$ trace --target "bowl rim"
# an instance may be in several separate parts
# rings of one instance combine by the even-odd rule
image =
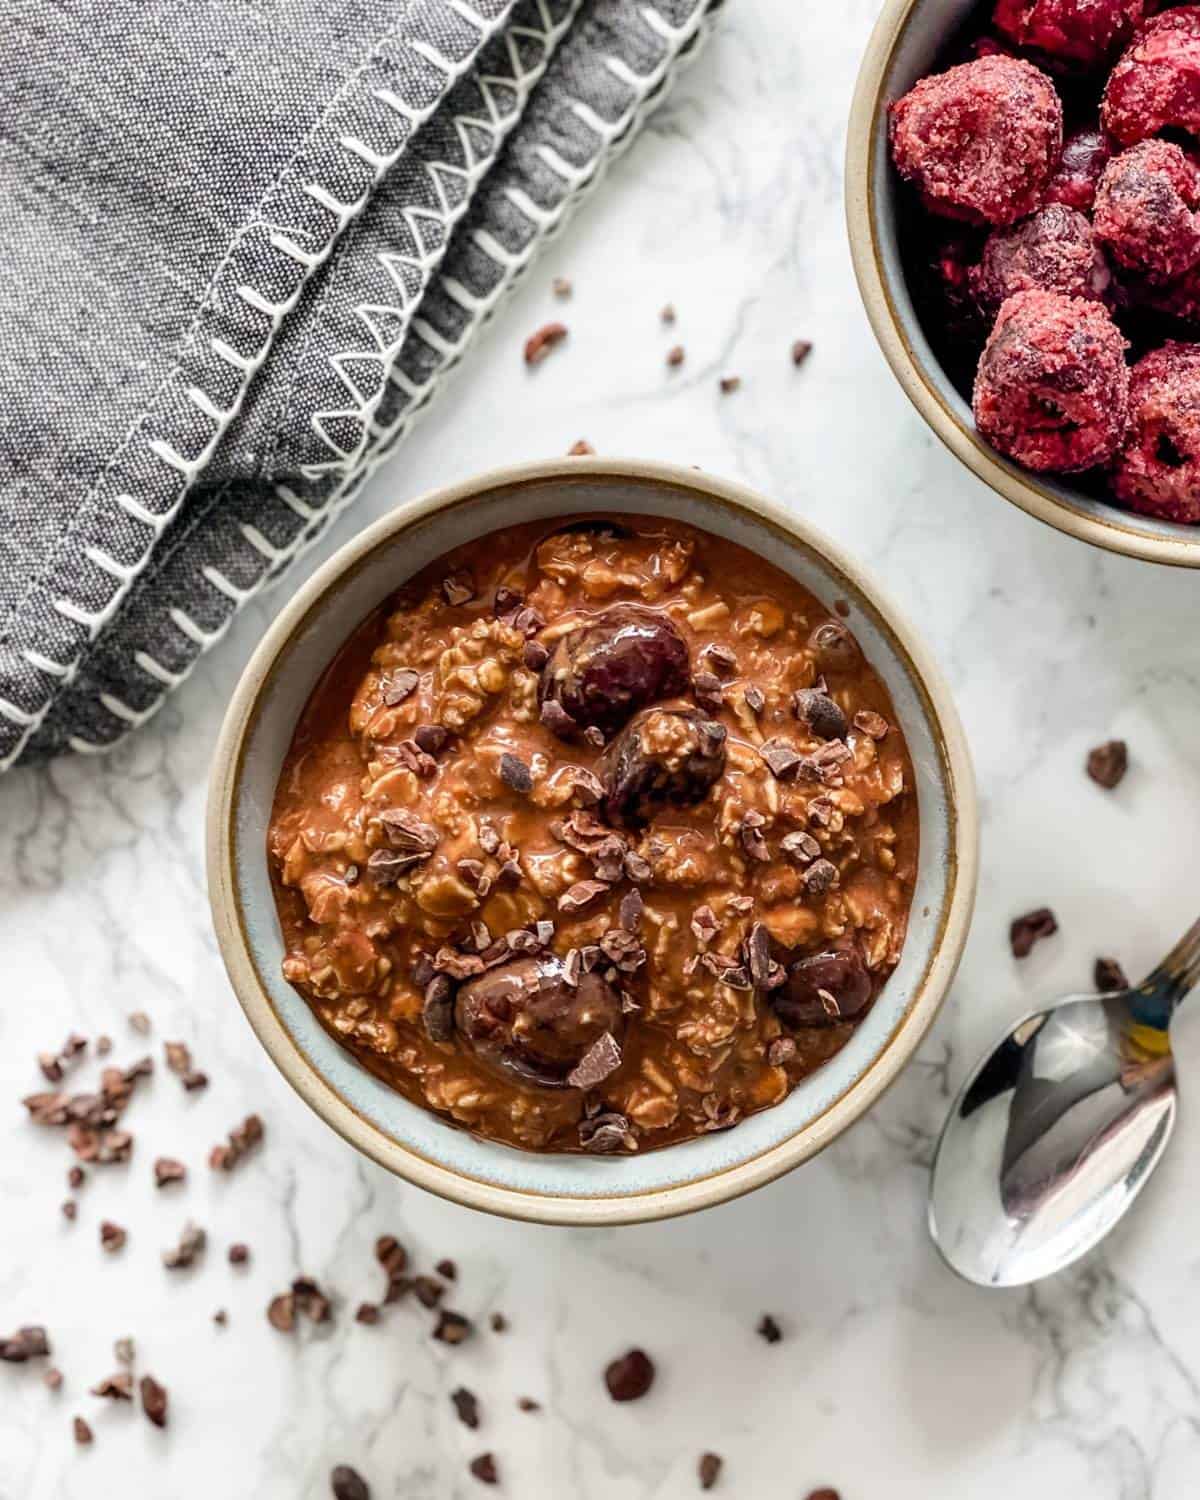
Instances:
[[[501,467],[400,503],[344,545],[300,586],[265,632],[234,689],[214,750],[206,816],[207,881],[215,935],[229,979],[254,1033],[283,1076],[313,1111],[354,1147],[398,1176],[449,1201],[509,1218],[540,1223],[597,1226],[658,1220],[688,1213],[737,1197],[774,1180],[820,1151],[875,1103],[907,1064],[935,1020],[956,973],[970,925],[977,883],[978,823],[974,775],[964,733],[944,676],[906,619],[873,577],[822,534],[739,483],[673,464],[602,457],[571,457]],[[924,974],[890,1040],[857,1080],[815,1119],[758,1155],[709,1175],[619,1197],[562,1196],[486,1183],[430,1160],[379,1130],[325,1080],[299,1048],[281,1021],[255,969],[237,892],[234,828],[246,741],[281,657],[325,596],[375,552],[430,515],[506,489],[540,482],[578,479],[657,484],[695,493],[777,530],[814,554],[870,601],[894,650],[909,669],[941,756],[950,816],[944,915]]]
[[[942,443],[991,489],[1038,520],[1077,539],[1121,555],[1177,567],[1200,567],[1200,526],[1191,537],[1179,526],[1180,535],[1166,536],[1139,525],[1136,516],[1107,506],[1112,513],[1101,518],[1042,484],[1039,477],[1005,460],[949,406],[905,332],[882,255],[876,212],[879,201],[875,179],[877,164],[875,144],[886,102],[882,96],[893,58],[916,11],[928,0],[885,0],[863,55],[849,114],[845,174],[845,210],[853,268],[866,313],[882,352],[907,397]]]

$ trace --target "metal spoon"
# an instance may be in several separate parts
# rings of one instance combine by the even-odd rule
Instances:
[[[1163,1153],[1175,1121],[1178,1097],[1168,1031],[1173,1012],[1200,976],[1200,925],[1198,921],[1140,985],[1114,994],[1068,998],[1021,1021],[983,1061],[961,1091],[943,1128],[933,1163],[929,1208],[930,1233],[949,1266],[965,1279],[986,1286],[1022,1286],[1068,1266],[1098,1242],[1129,1208]]]

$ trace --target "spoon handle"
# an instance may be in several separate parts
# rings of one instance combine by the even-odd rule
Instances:
[[[1160,1003],[1165,1010],[1167,1019],[1200,978],[1200,920],[1197,920],[1168,954],[1136,988],[1143,995]]]

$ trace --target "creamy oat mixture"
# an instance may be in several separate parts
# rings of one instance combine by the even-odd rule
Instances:
[[[843,1046],[900,957],[918,855],[912,771],[889,697],[839,616],[760,557],[693,528],[667,521],[586,519],[514,528],[463,546],[425,571],[367,620],[335,658],[303,713],[277,789],[268,843],[286,949],[284,971],[331,1033],[392,1088],[482,1136],[536,1150],[633,1153],[727,1127],[780,1099]]]

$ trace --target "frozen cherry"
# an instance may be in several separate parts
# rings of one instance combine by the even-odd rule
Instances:
[[[997,0],[993,16],[995,28],[1018,46],[1036,51],[1057,63],[1080,71],[1098,67],[1117,47],[1125,45],[1157,0]]]
[[[557,640],[542,671],[539,690],[544,720],[557,733],[565,735],[575,728],[597,727],[608,734],[617,729],[638,710],[663,699],[686,693],[690,679],[690,665],[687,647],[672,623],[662,614],[630,604],[613,605]]]
[[[1129,373],[1124,358],[1126,343],[1105,309],[1095,302],[1044,291],[1025,291],[1004,302],[976,372],[973,400],[975,420],[980,433],[1000,451],[1032,471],[1080,472],[1107,461],[1115,454],[1124,436],[1128,410]]]
[[[785,1026],[794,1029],[829,1026],[841,1021],[854,1021],[860,1018],[871,1001],[873,988],[870,976],[857,947],[847,946],[803,957],[791,966],[784,986],[768,992],[769,1003]]]
[[[695,709],[648,708],[629,723],[609,749],[604,770],[605,797],[604,810],[608,822],[630,828],[642,827],[667,806],[682,807],[701,802],[724,773],[726,758],[724,726]]]
[[[618,1045],[625,1029],[620,994],[597,972],[571,972],[565,959],[551,952],[536,956],[523,956],[461,984],[456,1001],[456,1019],[459,1032],[470,1044],[477,1058],[493,1073],[522,1084],[549,1089],[572,1087],[568,1077],[606,1033]],[[619,1063],[619,1048],[609,1049]]]
[[[1059,203],[1085,214],[1091,213],[1099,180],[1112,154],[1112,148],[1104,132],[1097,130],[1079,130],[1067,138],[1057,167],[1043,195],[1043,204]]]
[[[1135,511],[1178,523],[1193,524],[1200,522],[1200,345],[1170,341],[1145,356],[1132,368],[1129,431],[1114,469],[1113,488],[1118,499]]]
[[[915,186],[933,213],[977,223],[1008,224],[1033,211],[1050,179],[1062,148],[1062,106],[1051,80],[1029,62],[1001,55],[988,55],[923,79],[891,107],[890,132],[892,155],[899,174]]]
[[[1200,169],[1177,145],[1163,140],[1148,140],[1118,154],[1107,166],[1099,184],[1094,207],[1094,230],[1115,261],[1124,267],[1159,282],[1171,281],[1200,262]]]
[[[1106,129],[1126,146],[1162,133],[1168,127],[1200,135],[1200,5],[1173,8],[1146,22],[1116,64],[1107,83],[1101,107],[1101,120]]]
[[[972,274],[972,287],[982,310],[992,318],[1006,299],[1020,291],[1039,289],[1100,301],[1105,300],[1112,286],[1112,274],[1085,215],[1059,204],[1045,206],[1016,225],[993,230],[985,244],[980,264]]]

